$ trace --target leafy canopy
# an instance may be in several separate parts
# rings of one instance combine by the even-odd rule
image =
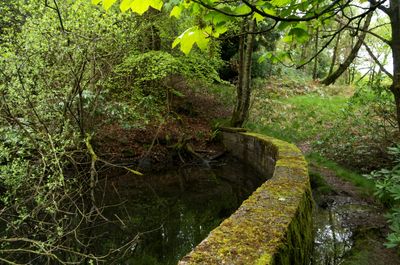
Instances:
[[[285,41],[303,43],[307,42],[309,38],[308,30],[304,22],[319,19],[325,22],[333,17],[338,8],[343,8],[343,5],[339,7],[339,0],[334,1],[316,0],[298,0],[246,1],[223,2],[216,0],[203,0],[198,1],[182,0],[167,1],[159,0],[149,0],[145,1],[137,0],[119,0],[120,11],[125,12],[129,10],[141,15],[151,8],[158,10],[165,9],[169,11],[171,17],[180,18],[182,12],[188,12],[191,16],[199,18],[198,25],[189,28],[176,38],[172,45],[173,48],[179,45],[182,52],[188,55],[195,43],[201,49],[205,49],[209,42],[210,38],[217,38],[228,30],[228,24],[232,21],[244,18],[250,20],[254,19],[258,23],[268,19],[275,22],[274,27],[278,24],[280,29],[286,31]],[[118,0],[92,0],[93,4],[101,4],[107,10],[111,8]]]

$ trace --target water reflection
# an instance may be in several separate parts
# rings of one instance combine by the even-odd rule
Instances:
[[[352,241],[351,239],[352,233],[350,229],[342,225],[343,223],[342,216],[337,212],[337,208],[331,207],[327,209],[318,209],[316,214],[315,223],[314,257],[313,264],[318,265],[338,265],[346,252],[352,248]]]
[[[315,235],[314,242],[314,251],[311,264],[314,265],[338,265],[342,263],[346,254],[350,251],[354,243],[352,237],[357,225],[355,221],[360,214],[370,211],[375,211],[372,207],[358,201],[352,201],[352,197],[334,196],[326,196],[319,200],[325,201],[322,206],[317,206],[314,212],[314,231]]]
[[[152,264],[176,264],[178,260],[196,246],[214,228],[224,219],[236,210],[241,203],[245,199],[265,180],[250,167],[233,158],[226,158],[210,168],[198,167],[187,167],[158,174],[146,175],[142,177],[122,176],[113,179],[107,184],[105,204],[117,204],[125,200],[124,204],[107,209],[103,214],[114,222],[101,229],[104,234],[98,247],[98,251],[117,247],[129,242],[134,238],[138,238],[116,264]]]

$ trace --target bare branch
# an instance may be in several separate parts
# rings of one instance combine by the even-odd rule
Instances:
[[[393,75],[385,69],[385,67],[380,63],[378,59],[374,54],[368,45],[363,41],[363,45],[366,49],[368,53],[375,62],[378,65],[382,72],[383,72],[389,77],[392,79],[393,79]]]
[[[388,15],[389,15],[390,10],[382,5],[387,1],[385,0],[384,0],[380,2],[379,2],[375,0],[368,0],[371,5],[377,6],[378,10],[379,9]]]

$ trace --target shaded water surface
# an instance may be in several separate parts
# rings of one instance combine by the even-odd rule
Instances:
[[[102,228],[103,233],[99,248],[104,249],[115,248],[129,242],[133,239],[127,252],[121,254],[121,259],[116,264],[174,264],[198,244],[214,228],[237,209],[243,200],[247,198],[252,192],[266,180],[252,168],[231,157],[227,157],[208,166],[187,166],[165,172],[140,176],[126,175],[110,178],[107,183],[105,198],[105,203],[109,205],[123,203],[115,207],[108,208],[103,214],[114,222],[108,225],[106,229]]]
[[[368,203],[360,201],[347,196],[323,196],[315,199],[318,205],[314,212],[314,231],[315,235],[314,242],[314,251],[312,259],[312,265],[338,265],[343,263],[346,259],[347,255],[354,245],[354,235],[366,222],[366,218],[377,211],[376,206],[367,204]]]

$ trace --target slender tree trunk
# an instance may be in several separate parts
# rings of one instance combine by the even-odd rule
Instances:
[[[332,74],[334,67],[336,63],[338,50],[340,42],[340,38],[341,34],[340,32],[337,37],[333,53],[332,58],[331,64],[330,67],[328,74],[329,77]],[[340,29],[340,24],[339,27]]]
[[[243,103],[241,111],[241,115],[242,125],[245,120],[247,120],[249,113],[250,102],[251,92],[251,71],[252,61],[253,47],[255,36],[254,34],[249,34],[247,37],[247,41],[246,45],[245,56],[244,73],[243,80],[243,90],[242,99]],[[250,32],[254,32],[256,23],[254,20],[249,22],[249,30]]]
[[[313,74],[313,80],[316,80],[318,76],[317,77],[318,63],[318,57],[317,55],[314,59]],[[316,29],[315,42],[315,44],[314,51],[316,55],[318,53],[319,39],[319,28]]]
[[[239,62],[239,81],[237,85],[237,96],[236,105],[232,117],[231,121],[231,125],[235,127],[241,127],[247,118],[248,118],[250,102],[251,90],[251,69],[253,48],[254,38],[255,38],[254,34],[246,34],[246,40],[240,41]],[[256,24],[254,20],[248,21],[248,32],[254,32]]]
[[[370,12],[367,16],[363,26],[362,31],[359,36],[358,40],[348,56],[345,61],[341,64],[337,70],[323,80],[321,83],[325,85],[329,85],[333,83],[345,72],[356,57],[361,46],[364,40],[366,35],[366,31],[367,31],[372,18],[373,12]]]
[[[375,70],[374,66],[372,66],[372,70],[371,70],[368,82],[369,85],[372,85],[375,81]]]
[[[389,15],[391,23],[392,37],[391,46],[393,58],[393,82],[390,88],[394,95],[395,99],[398,128],[400,131],[400,0],[390,0],[390,8]]]
[[[242,98],[243,90],[243,80],[244,72],[243,68],[244,64],[244,60],[245,40],[245,35],[243,34],[246,30],[246,25],[247,21],[244,21],[242,27],[241,31],[242,35],[240,36],[239,43],[239,54],[238,75],[238,81],[236,87],[237,94],[236,95],[236,102],[234,110],[232,116],[231,125],[234,126],[235,121],[239,119],[239,114],[242,107],[242,103],[243,103],[240,99]]]

